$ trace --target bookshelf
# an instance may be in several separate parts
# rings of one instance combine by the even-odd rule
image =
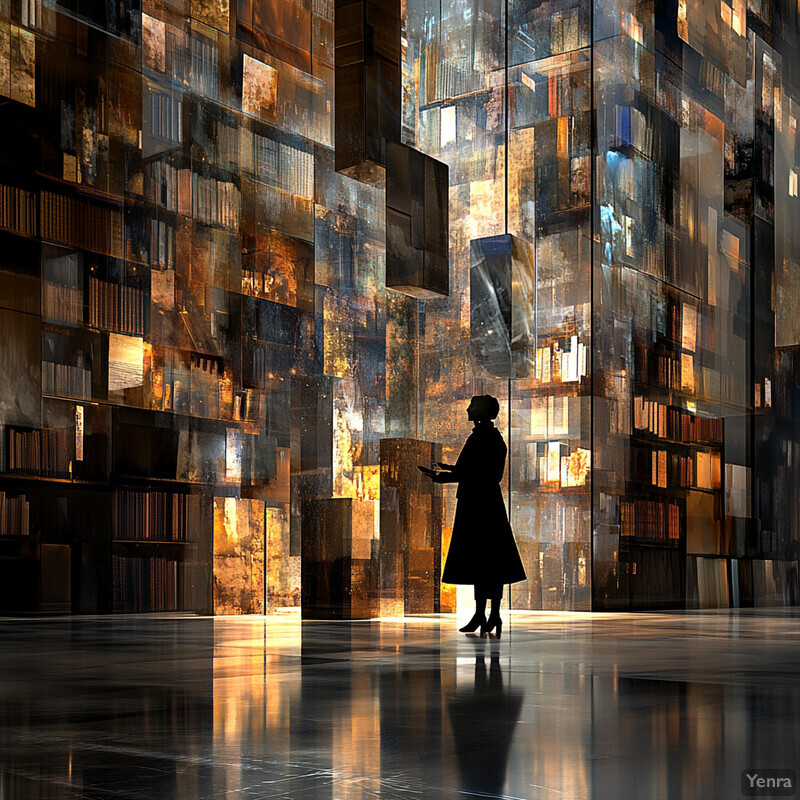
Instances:
[[[65,478],[70,476],[71,444],[69,432],[63,429],[37,429],[27,430],[9,427],[7,431],[8,442],[7,447],[9,472],[23,474]]]
[[[0,185],[0,229],[7,231],[16,235],[28,238],[36,236],[38,231],[36,209],[36,197],[32,192],[12,186]]]
[[[623,501],[620,505],[620,531],[621,541],[629,543],[678,547],[681,536],[681,508],[678,502],[671,501],[667,498],[659,499],[638,498],[632,501]]]
[[[119,490],[114,492],[113,501],[114,526],[113,535],[115,541],[186,542],[189,511],[187,507],[192,499],[190,495],[149,490],[145,491]]]
[[[630,426],[627,446],[627,477],[619,501],[619,537],[622,595],[631,608],[664,608],[677,601],[687,602],[686,566],[696,552],[722,555],[722,541],[718,535],[725,497],[725,415],[730,408],[735,414],[733,379],[719,380],[719,374],[705,365],[718,363],[704,347],[708,325],[703,316],[706,305],[672,287],[664,288],[657,333],[635,330],[633,340],[633,379],[630,383]]]
[[[0,537],[30,537],[30,503],[24,495],[7,495],[5,491],[0,491]]]
[[[80,326],[84,320],[84,305],[83,272],[79,254],[71,253],[58,257],[45,258],[43,266],[42,297],[42,318],[55,324]]]
[[[101,206],[80,197],[75,197],[49,190],[42,190],[41,195],[41,236],[45,241],[117,258],[123,257],[123,218],[120,208]]]
[[[180,610],[179,599],[179,561],[162,556],[125,556],[113,554],[111,558],[111,566],[113,586],[113,611],[146,612]]]
[[[89,326],[117,332],[142,336],[145,331],[145,294],[136,288],[89,278]]]

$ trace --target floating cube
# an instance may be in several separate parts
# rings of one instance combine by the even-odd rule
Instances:
[[[401,91],[400,2],[380,3],[365,0],[336,0],[335,11],[335,170],[361,182],[373,182],[383,177],[387,154],[387,143],[400,141]]]
[[[473,362],[485,376],[496,378],[525,378],[533,368],[536,344],[536,274],[534,250],[531,244],[510,234],[504,234],[471,241],[470,290],[471,347]]]
[[[449,295],[449,170],[446,164],[403,144],[392,144],[387,147],[386,195],[386,287],[420,298],[427,299]]]
[[[302,552],[301,575],[302,613],[303,619],[364,619],[378,616],[377,565],[375,550],[374,525],[375,511],[374,502],[348,498],[306,499],[302,514]]]

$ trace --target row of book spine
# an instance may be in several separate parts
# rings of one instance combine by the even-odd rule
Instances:
[[[660,355],[656,355],[656,373],[654,377],[656,385],[678,391],[682,389],[681,361],[673,356]]]
[[[480,89],[480,81],[477,72],[465,70],[448,59],[440,57],[438,44],[430,46],[427,63],[430,67],[426,72],[425,90],[427,102],[432,102],[455,97],[473,92]]]
[[[89,295],[89,325],[94,327],[137,335],[143,335],[145,324],[145,296],[142,291],[133,287],[98,280],[90,278]]]
[[[20,0],[19,8],[20,20],[21,24],[25,27],[36,28],[40,27],[42,23],[42,0]]]
[[[163,70],[170,79],[182,85],[184,89],[207,98],[216,98],[218,93],[218,49],[214,41],[194,30],[190,38],[180,29],[167,23],[165,34],[165,44],[164,48],[165,64],[156,68],[159,72]],[[174,129],[175,119],[170,115],[174,113],[174,109],[162,99],[153,99],[151,103],[151,114],[155,116],[154,128],[165,128]],[[155,93],[150,97],[173,99],[166,95]]]
[[[123,218],[119,210],[49,192],[44,190],[41,194],[41,223],[42,237],[49,241],[120,258],[124,255],[123,238]]]
[[[312,198],[314,187],[314,158],[312,153],[255,134],[254,140],[255,150],[255,173],[258,178],[291,194]]]
[[[84,294],[81,288],[74,285],[66,285],[56,282],[44,281],[42,291],[42,311],[44,319],[78,325],[83,323],[83,314]]]
[[[634,428],[641,430],[646,430],[658,437],[689,443],[704,442],[714,444],[721,444],[723,440],[723,419],[702,417],[691,414],[655,401],[649,401],[640,396],[635,396],[633,402]]]
[[[536,380],[543,383],[558,382],[566,383],[579,381],[581,377],[587,374],[589,353],[585,344],[578,341],[578,336],[572,336],[570,344],[572,348],[568,351],[555,351],[552,346],[539,347],[536,352],[535,375]]]
[[[647,158],[651,158],[653,151],[653,129],[642,112],[630,105],[616,106],[615,121],[615,139],[618,146],[629,146],[635,148]]]
[[[230,377],[221,372],[213,373],[192,365],[191,373],[181,370],[173,369],[162,371],[155,367],[154,374],[161,388],[154,397],[153,409],[186,413],[203,418],[210,419],[230,418],[232,413],[234,420],[256,421],[260,418],[261,406],[261,395],[258,390],[248,389],[234,392]]]
[[[681,414],[681,440],[689,442],[696,442],[703,441],[721,444],[723,440],[723,421],[719,418],[705,418],[687,414]]]
[[[241,217],[241,193],[234,183],[198,174],[189,169],[178,169],[167,163],[155,162],[148,167],[146,197],[152,203],[185,216],[193,216],[208,224],[238,229]],[[173,256],[170,262],[166,253],[162,255],[162,248],[159,243],[157,258],[155,252],[151,252],[151,261],[162,264],[174,262],[174,240],[171,245]],[[152,241],[159,242],[166,234],[151,228],[151,251],[154,251]],[[313,161],[305,160],[300,168],[313,177]],[[313,187],[313,180],[306,179],[301,185]]]
[[[218,62],[217,47],[214,40],[196,33],[192,38],[191,46],[192,50],[192,83],[191,90],[204,97],[216,98],[218,91]]]
[[[44,394],[85,399],[90,399],[92,395],[92,370],[84,367],[44,361],[42,365],[42,390]]]
[[[154,91],[149,94],[149,104],[147,108],[149,112],[148,128],[152,135],[161,140],[179,143],[183,141],[183,104],[181,100],[169,94]]]
[[[154,397],[153,409],[191,414],[197,416],[214,419],[219,418],[220,409],[228,409],[226,417],[230,415],[233,398],[232,384],[220,374],[210,374],[192,366],[191,371],[174,367],[162,370],[158,367],[153,367],[153,382],[161,388]]]
[[[171,79],[188,87],[192,84],[191,63],[191,54],[187,37],[183,31],[167,23],[165,37],[165,59],[166,73]]]
[[[178,182],[179,170],[167,162],[156,161],[146,166],[145,173],[146,199],[153,204],[174,212],[178,212]]]
[[[240,162],[240,137],[253,134],[244,128],[240,129],[223,123],[217,119],[212,124],[213,138],[215,145],[215,164],[222,169],[237,168]]]
[[[131,557],[112,555],[113,610],[134,612],[167,611],[178,610],[178,561],[159,557]]]
[[[176,240],[176,232],[174,227],[162,220],[150,219],[150,261],[151,265],[167,268],[173,268],[175,264]]]
[[[639,480],[661,488],[679,488],[712,490],[721,488],[721,454],[717,452],[710,452],[703,450],[687,454],[669,453],[663,449],[651,449],[635,444],[631,449],[631,475],[634,480]]]
[[[114,535],[115,539],[150,541],[187,541],[187,495],[153,491],[140,492],[130,491],[122,491],[114,493]]]
[[[30,504],[23,495],[13,497],[7,496],[5,492],[0,491],[0,536],[30,536],[29,522],[30,518]]]
[[[220,181],[214,178],[192,173],[192,197],[193,213],[195,217],[208,224],[219,225],[230,228],[238,228],[241,215],[241,195],[238,188],[233,183],[226,181]]]
[[[71,459],[70,454],[71,432],[65,429],[40,429],[29,431],[19,431],[9,427],[9,465],[9,471],[16,471],[53,477],[69,477]]]
[[[672,460],[672,469],[675,480],[679,486],[691,488],[697,486],[697,477],[694,457],[688,456],[681,456],[673,455]]]
[[[635,374],[640,381],[678,391],[687,392],[740,405],[747,402],[742,382],[736,380],[735,374],[721,374],[716,370],[701,366],[694,375],[694,357],[684,352],[683,357],[659,355],[651,352],[647,343],[638,341],[635,346]]]
[[[36,235],[36,202],[35,195],[31,193],[13,186],[0,185],[0,228],[25,237],[32,237]]]
[[[680,538],[680,507],[675,503],[644,499],[638,499],[633,501],[623,501],[620,505],[620,535],[627,539],[649,544],[676,544]]]

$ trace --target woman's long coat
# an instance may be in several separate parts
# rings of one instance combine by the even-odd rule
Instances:
[[[500,485],[504,470],[507,449],[501,434],[491,422],[484,422],[476,425],[466,442],[452,471],[440,472],[436,480],[443,483],[458,482],[457,503],[452,537],[442,577],[443,582],[453,584],[505,584],[526,580],[526,574],[510,527]]]

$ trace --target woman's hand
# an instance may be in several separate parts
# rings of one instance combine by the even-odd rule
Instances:
[[[442,484],[447,484],[456,482],[456,477],[453,466],[442,464],[437,465],[444,468],[439,472],[423,466],[418,466],[418,469],[435,483]]]

